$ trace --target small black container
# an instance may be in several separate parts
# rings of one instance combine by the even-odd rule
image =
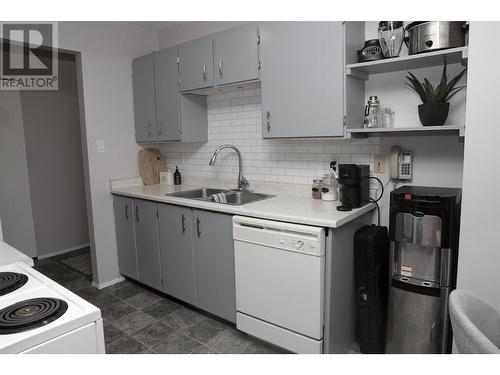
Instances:
[[[425,103],[418,106],[418,111],[420,120],[423,126],[439,126],[443,125],[446,121],[448,116],[450,104],[448,103]]]
[[[179,171],[177,166],[176,165],[176,169],[174,173],[174,185],[181,185],[181,173]]]

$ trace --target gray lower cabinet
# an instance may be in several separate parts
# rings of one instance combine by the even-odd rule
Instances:
[[[197,306],[202,309],[232,322],[236,322],[236,309],[233,238],[232,233],[232,216],[224,214],[198,210],[193,210],[194,226],[194,244],[196,267],[197,293]]]
[[[157,140],[157,133],[155,125],[156,121],[155,113],[154,92],[153,54],[151,54],[134,59],[132,66],[133,88],[134,111],[134,115],[136,138],[137,142],[150,142]]]
[[[161,290],[161,274],[160,257],[159,238],[157,214],[157,203],[150,201],[135,199],[134,202],[135,230],[138,273],[138,280],[147,285],[156,289]]]
[[[259,26],[260,32],[261,88],[262,94],[263,138],[310,137],[319,137],[344,136],[343,120],[344,112],[343,96],[344,88],[343,38],[343,22],[261,22]]]
[[[196,283],[195,266],[193,242],[193,230],[192,209],[183,207],[165,204],[158,204],[159,219],[160,247],[163,284],[163,291],[168,294],[196,306]]]
[[[135,242],[134,221],[134,206],[133,199],[119,196],[114,196],[113,201],[115,221],[116,239],[117,245],[119,270],[121,274],[134,279],[138,279],[137,264],[137,258]]]
[[[119,270],[124,275],[234,323],[236,316],[234,257],[231,215],[138,199],[134,199],[114,195],[114,204]]]
[[[217,86],[255,80],[259,79],[258,32],[258,28],[256,23],[248,23],[234,28],[217,33],[214,38],[215,76]]]
[[[178,46],[179,60],[179,66],[180,88],[181,92],[212,87],[214,86],[213,44],[213,36],[199,38],[182,44]]]

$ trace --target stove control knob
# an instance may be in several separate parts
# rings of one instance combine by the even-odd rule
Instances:
[[[296,245],[296,249],[300,251],[304,250],[305,245],[303,241],[299,240],[300,241],[297,241]]]

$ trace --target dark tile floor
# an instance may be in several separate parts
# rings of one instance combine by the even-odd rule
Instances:
[[[213,318],[195,309],[172,300],[161,294],[143,287],[131,281],[124,281],[101,290],[90,285],[92,279],[58,261],[65,255],[36,261],[34,268],[100,308],[103,317],[106,352],[126,354],[136,353],[209,354],[271,354],[286,353],[282,349],[261,341],[235,329],[234,326]]]

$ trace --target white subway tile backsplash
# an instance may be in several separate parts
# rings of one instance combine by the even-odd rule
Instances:
[[[250,182],[270,182],[300,184],[310,184],[314,178],[318,178],[329,172],[330,161],[335,160],[339,163],[354,163],[373,164],[373,155],[379,153],[379,138],[358,138],[349,140],[337,139],[262,139],[261,94],[260,89],[248,89],[208,96],[208,141],[204,143],[183,143],[162,145],[162,150],[169,169],[174,169],[177,165],[185,176],[213,177],[236,180],[238,169],[237,155],[230,150],[223,150],[218,157],[215,166],[209,166],[208,162],[216,148],[223,143],[230,143],[239,148],[242,154],[244,175]]]

